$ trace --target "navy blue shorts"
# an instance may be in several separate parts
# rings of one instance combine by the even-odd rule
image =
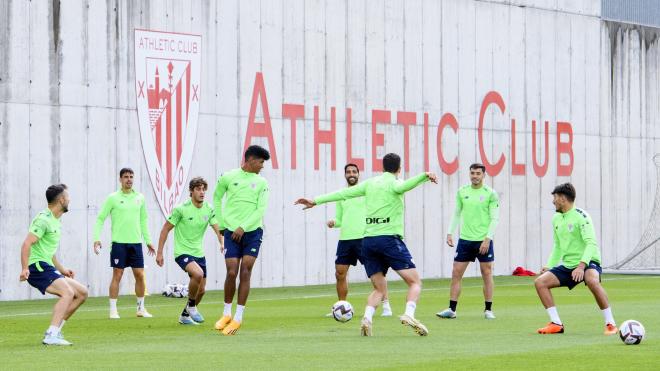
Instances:
[[[364,237],[362,245],[362,259],[368,278],[376,273],[381,272],[385,275],[390,267],[396,271],[407,269],[416,268],[411,255],[402,239],[398,236],[376,236],[374,237]]]
[[[481,262],[490,262],[494,261],[494,255],[493,242],[491,239],[488,253],[483,255],[478,253],[482,242],[483,241],[471,241],[459,239],[456,249],[454,260],[456,262],[474,262],[476,258]]]
[[[205,257],[196,257],[189,255],[183,254],[175,258],[176,263],[186,272],[186,266],[192,262],[196,262],[200,266],[203,271],[203,277],[206,278],[207,274],[206,262]]]
[[[364,265],[361,254],[362,246],[362,239],[353,239],[351,240],[342,240],[338,241],[337,248],[335,264],[340,265],[349,265],[356,266],[358,261]]]
[[[263,230],[260,228],[256,229],[256,230],[244,233],[239,243],[232,240],[231,236],[234,231],[224,230],[225,252],[225,258],[241,258],[246,255],[257,257],[261,246],[263,234]]]
[[[560,283],[560,287],[568,287],[571,291],[579,282],[574,281],[572,277],[572,273],[574,269],[568,268],[562,265],[550,269],[550,272],[554,274],[558,279]],[[590,269],[596,270],[599,274],[599,282],[600,280],[600,276],[602,273],[602,268],[597,262],[591,261],[585,268],[585,272]]]
[[[56,280],[60,278],[65,278],[53,266],[45,262],[41,261],[29,265],[29,272],[28,283],[32,286],[38,289],[42,294],[46,294],[46,289]]]
[[[121,243],[113,242],[110,255],[110,267],[123,269],[127,267],[136,268],[144,268],[144,261],[141,243]]]

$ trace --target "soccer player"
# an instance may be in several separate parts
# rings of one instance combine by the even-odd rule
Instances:
[[[203,239],[206,229],[210,224],[217,235],[222,254],[224,250],[223,237],[219,230],[217,222],[213,215],[213,209],[211,205],[204,201],[205,193],[208,188],[207,182],[202,177],[195,177],[189,182],[190,199],[174,208],[161,230],[156,258],[156,263],[162,267],[164,263],[163,253],[164,245],[171,230],[175,229],[174,255],[176,263],[189,275],[190,279],[188,287],[188,301],[179,318],[179,323],[187,325],[195,325],[204,322],[204,318],[197,309],[197,305],[201,302],[205,289],[207,270],[203,246]]]
[[[336,202],[336,212],[335,219],[327,222],[328,228],[341,228],[340,236],[337,247],[335,265],[336,288],[338,297],[338,300],[346,300],[348,293],[348,288],[347,275],[350,265],[357,266],[358,259],[362,264],[361,250],[366,224],[365,218],[366,218],[365,200],[364,196]],[[355,186],[358,183],[360,175],[358,165],[351,163],[344,166],[344,175],[349,187]],[[385,295],[383,299],[383,309],[382,316],[392,316],[392,311],[387,296],[387,288],[385,288]],[[332,316],[332,312],[326,316]]]
[[[50,325],[41,343],[48,345],[68,346],[72,344],[64,339],[61,330],[65,323],[85,301],[88,295],[86,287],[74,279],[75,273],[71,270],[63,267],[55,255],[61,236],[61,216],[68,211],[69,197],[66,185],[62,184],[48,186],[46,193],[48,207],[37,214],[30,225],[28,233],[21,247],[21,269],[20,281],[27,280],[30,285],[36,288],[43,294],[47,292],[60,297],[54,306]]]
[[[478,259],[483,282],[483,291],[485,303],[484,316],[487,320],[496,318],[492,310],[492,303],[494,283],[492,273],[494,258],[493,243],[492,239],[499,219],[499,200],[497,192],[490,187],[484,184],[485,166],[476,162],[469,167],[471,183],[460,188],[456,195],[456,204],[455,209],[446,238],[446,242],[450,247],[454,247],[453,237],[456,227],[460,222],[460,237],[456,248],[451,279],[449,308],[435,314],[441,318],[456,319],[456,310],[461,288],[461,281],[469,263]]]
[[[616,334],[618,330],[609,305],[607,295],[600,282],[602,270],[600,265],[601,261],[599,249],[591,217],[583,210],[575,207],[574,202],[576,195],[575,187],[570,183],[565,183],[555,187],[552,193],[556,213],[552,218],[554,244],[546,266],[542,268],[542,273],[535,281],[536,291],[550,318],[551,322],[536,331],[541,334],[564,333],[564,326],[557,312],[551,290],[557,287],[567,287],[570,291],[580,282],[584,281],[586,285],[592,293],[602,313],[605,323],[604,335],[611,335]]]
[[[364,316],[361,322],[361,336],[372,336],[373,314],[385,295],[386,291],[385,274],[390,267],[400,275],[408,286],[407,300],[405,314],[400,317],[402,324],[412,327],[417,334],[423,336],[428,335],[428,330],[421,322],[414,318],[416,306],[421,290],[421,281],[410,253],[403,241],[404,219],[404,194],[428,180],[437,183],[436,174],[426,172],[402,182],[397,179],[401,169],[401,159],[397,154],[389,153],[383,157],[384,173],[357,185],[311,199],[300,198],[294,203],[305,205],[304,210],[320,204],[365,196],[366,210],[366,227],[362,247],[362,255],[367,274],[371,280],[374,289],[369,296]]]
[[[250,288],[251,272],[259,252],[263,236],[262,223],[268,200],[269,194],[267,181],[259,175],[266,161],[270,159],[270,153],[265,149],[256,145],[250,145],[244,153],[244,162],[241,167],[225,173],[218,180],[214,194],[214,204],[215,216],[224,235],[225,241],[225,253],[226,275],[224,286],[224,304],[223,315],[216,323],[214,327],[225,335],[235,335],[240,327],[243,320],[243,315]],[[236,310],[233,319],[231,313],[233,300],[236,289],[236,280],[240,271],[240,280]]]
[[[102,246],[100,236],[106,218],[110,215],[111,219],[111,231],[112,245],[110,253],[110,265],[113,269],[113,274],[109,289],[110,319],[120,319],[117,308],[117,300],[119,292],[119,287],[125,267],[131,267],[135,280],[135,291],[137,299],[137,317],[153,317],[145,308],[144,297],[145,292],[144,263],[142,248],[142,239],[147,244],[149,255],[153,256],[156,252],[152,244],[147,222],[147,216],[144,196],[133,189],[134,171],[129,168],[121,168],[119,175],[121,188],[106,198],[98,215],[94,230],[94,252],[98,255]]]

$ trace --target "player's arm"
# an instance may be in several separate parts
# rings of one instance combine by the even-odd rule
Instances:
[[[542,273],[549,270],[549,269],[558,265],[561,259],[561,251],[559,245],[559,240],[554,228],[554,223],[553,226],[553,247],[550,255],[547,262],[546,266],[542,267],[541,272]]]
[[[225,249],[224,248],[224,237],[222,232],[219,227],[219,224],[216,222],[212,222],[214,223],[210,224],[212,228],[218,239],[219,245],[220,243],[220,248],[221,254],[224,254]]]
[[[591,218],[587,217],[581,225],[580,228],[580,233],[583,240],[585,244],[585,250],[580,260],[581,263],[584,263],[585,267],[588,265],[592,258],[597,253],[598,247],[597,241]]]
[[[308,209],[321,204],[330,202],[334,202],[362,196],[366,195],[366,187],[370,180],[368,180],[354,186],[345,188],[337,191],[319,196],[313,199],[300,198],[294,202],[294,206],[299,204],[305,206],[302,210]]]
[[[28,280],[29,274],[28,263],[30,252],[31,246],[39,240],[40,236],[35,235],[31,232],[29,232],[26,237],[21,247],[21,268],[20,281]]]
[[[328,221],[327,224],[329,228],[341,228],[342,224],[343,214],[343,203],[341,202],[337,202],[336,205],[336,210],[335,219],[333,220]]]
[[[110,214],[112,210],[112,199],[109,195],[105,200],[97,217],[93,233],[93,238],[94,242],[93,246],[95,254],[99,255],[99,250],[102,246],[100,239],[100,235],[103,228],[104,223],[106,219]]]
[[[489,200],[488,209],[490,221],[488,227],[487,234],[480,247],[480,253],[483,255],[487,253],[489,249],[490,245],[490,241],[492,240],[499,221],[499,198],[497,193],[493,190],[490,196]]]
[[[146,208],[146,202],[143,201],[140,210],[140,225],[143,238],[148,248],[148,255],[155,256],[156,252],[153,246],[150,234],[148,227],[148,218]]]
[[[448,232],[446,239],[447,245],[454,248],[453,236],[459,223],[460,223],[462,209],[463,205],[462,204],[462,200],[460,196],[460,191],[457,191],[456,196],[456,202],[453,214],[452,215]]]
[[[407,192],[413,189],[423,183],[430,180],[434,183],[437,183],[437,178],[434,173],[426,172],[427,173],[422,173],[414,177],[408,179],[404,181],[397,182],[397,183],[394,187],[394,191],[399,194]]]
[[[73,271],[64,267],[58,260],[56,256],[53,256],[52,261],[56,270],[66,277],[72,278],[73,279],[75,275]]]
[[[158,249],[156,255],[156,262],[158,266],[162,267],[164,263],[164,258],[163,256],[164,246],[170,231],[176,226],[169,221],[175,213],[173,211],[173,215],[164,223],[160,233],[158,245]]]
[[[216,183],[216,187],[214,191],[214,216],[216,219],[219,226],[220,230],[224,230],[226,227],[224,224],[224,220],[222,212],[222,200],[228,188],[227,184],[226,177],[227,176],[221,175]]]

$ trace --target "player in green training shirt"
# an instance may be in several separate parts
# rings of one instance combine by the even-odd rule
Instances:
[[[244,153],[244,162],[241,167],[222,174],[218,180],[214,194],[214,208],[215,214],[225,239],[225,253],[226,275],[224,286],[224,304],[223,315],[216,323],[214,327],[225,335],[235,335],[242,324],[244,310],[250,289],[251,272],[259,252],[263,235],[262,223],[269,196],[268,185],[265,179],[259,175],[266,161],[270,159],[270,153],[265,149],[256,145],[250,145]],[[231,312],[233,299],[236,289],[236,280],[240,271],[240,278],[236,311],[232,319]]]
[[[100,236],[106,217],[111,216],[111,231],[112,245],[110,253],[110,265],[113,269],[113,274],[109,289],[110,319],[120,319],[117,308],[117,300],[119,292],[119,287],[125,267],[131,267],[135,280],[135,291],[137,299],[137,317],[153,317],[145,308],[144,301],[145,290],[144,261],[142,250],[142,239],[147,244],[149,255],[155,255],[155,250],[152,244],[148,228],[145,200],[144,196],[133,189],[133,183],[134,171],[129,168],[122,168],[119,175],[122,188],[107,197],[98,215],[93,234],[94,244],[94,251],[98,256],[101,246]]]
[[[69,199],[66,184],[51,185],[46,191],[47,208],[39,213],[33,220],[29,228],[29,232],[21,247],[21,268],[20,281],[27,280],[30,285],[36,288],[43,294],[47,292],[59,297],[54,307],[50,325],[46,332],[42,343],[48,345],[72,345],[62,337],[61,330],[65,323],[85,301],[88,295],[87,288],[75,280],[73,271],[62,266],[55,255],[60,241],[61,231],[60,217],[68,211]]]
[[[368,299],[364,317],[361,322],[361,336],[372,336],[372,324],[374,312],[386,294],[386,283],[385,274],[390,267],[400,275],[408,286],[407,300],[405,312],[400,318],[402,324],[412,327],[417,334],[423,336],[428,335],[428,329],[414,317],[416,306],[421,290],[421,281],[410,253],[403,241],[404,221],[404,194],[429,180],[437,184],[437,176],[432,173],[423,173],[404,181],[399,180],[401,158],[396,154],[390,153],[383,157],[384,173],[352,187],[348,187],[336,192],[309,199],[300,198],[294,203],[304,205],[306,209],[325,203],[351,199],[357,197],[364,196],[366,205],[366,225],[362,248],[362,254],[365,268],[374,288]]]
[[[169,232],[174,228],[174,258],[177,263],[190,277],[188,288],[188,301],[179,318],[179,323],[189,325],[196,325],[205,321],[196,306],[200,303],[205,292],[205,288],[207,273],[206,261],[203,246],[203,238],[208,226],[211,225],[217,236],[220,243],[221,252],[224,252],[223,237],[219,230],[217,222],[213,215],[213,207],[205,201],[205,193],[208,188],[207,182],[201,177],[192,178],[189,184],[190,199],[184,203],[176,206],[161,229],[156,259],[156,263],[162,267],[164,263],[163,250]]]
[[[348,292],[348,288],[347,275],[350,265],[355,266],[359,260],[362,264],[361,252],[362,242],[366,225],[366,208],[364,196],[343,201],[336,202],[336,215],[334,220],[329,220],[326,225],[330,228],[341,228],[340,237],[337,247],[335,265],[336,288],[338,297],[338,300],[346,300]],[[358,183],[360,175],[358,165],[351,163],[344,166],[344,176],[349,187],[355,186]],[[383,311],[382,316],[391,316],[392,312],[387,295],[387,288],[385,288],[385,295],[383,299]],[[326,316],[333,317],[332,312]]]
[[[485,166],[476,162],[469,167],[471,183],[460,188],[457,193],[455,211],[452,216],[446,242],[450,247],[454,247],[453,233],[460,222],[460,237],[456,248],[451,279],[449,308],[435,314],[441,318],[456,318],[456,309],[461,289],[461,281],[469,263],[478,259],[480,263],[480,270],[484,284],[483,289],[485,303],[484,318],[489,319],[496,319],[492,309],[492,301],[494,284],[492,271],[494,262],[493,237],[499,218],[499,197],[495,190],[484,184]]]
[[[536,291],[550,318],[551,322],[536,331],[541,334],[564,333],[564,326],[557,312],[551,290],[557,287],[566,287],[570,290],[583,281],[592,293],[602,313],[605,323],[604,335],[611,335],[616,334],[618,330],[610,308],[607,295],[600,282],[602,273],[600,252],[591,217],[583,210],[575,207],[576,190],[571,183],[565,183],[555,187],[552,193],[556,213],[552,218],[553,230],[553,247],[548,262],[542,269],[542,273],[535,281]]]

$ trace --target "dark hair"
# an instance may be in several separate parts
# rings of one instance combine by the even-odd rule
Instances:
[[[134,171],[130,168],[122,168],[119,173],[120,179],[126,173],[134,174]]]
[[[472,170],[481,169],[485,174],[486,170],[486,169],[484,165],[480,163],[474,163],[470,165],[469,169]]]
[[[566,183],[558,185],[557,185],[551,193],[553,195],[564,195],[569,202],[574,202],[574,201],[576,197],[576,192],[574,186],[570,183]]]
[[[346,172],[349,166],[350,167],[355,167],[357,170],[359,174],[359,169],[358,165],[357,165],[353,163],[349,163],[344,166],[344,172]]]
[[[253,157],[260,159],[269,160],[270,156],[269,151],[262,147],[257,145],[250,145],[245,152],[244,157],[247,162],[248,158]]]
[[[190,180],[189,185],[189,191],[192,192],[196,187],[203,186],[205,191],[206,190],[208,189],[208,183],[201,177],[195,177]]]
[[[65,184],[56,184],[48,187],[46,191],[46,197],[48,204],[52,204],[58,197],[61,194],[68,188]]]
[[[400,169],[401,160],[400,156],[394,153],[389,153],[384,156],[383,160],[383,167],[386,172],[395,173]]]

